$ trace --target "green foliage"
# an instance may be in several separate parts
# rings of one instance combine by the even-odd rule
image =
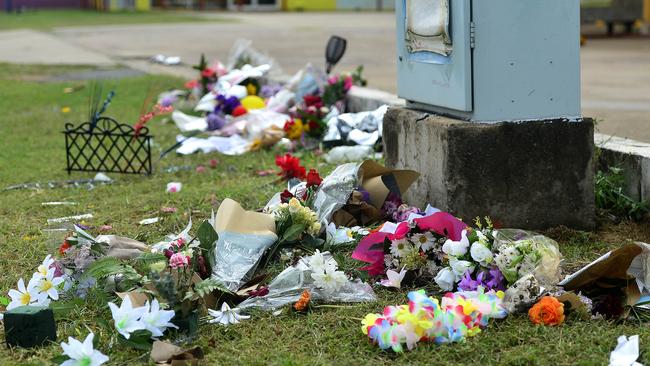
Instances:
[[[647,213],[650,212],[650,205],[646,202],[636,201],[624,193],[625,179],[622,168],[610,167],[608,172],[598,171],[596,175],[595,190],[595,199],[597,208],[605,210],[618,217],[627,218],[637,221],[642,220]]]
[[[152,335],[150,331],[146,330],[137,330],[131,334],[129,339],[124,338],[123,336],[119,335],[118,338],[119,343],[132,348],[143,351],[150,351],[152,347],[151,337]]]
[[[154,253],[146,252],[141,254],[136,258],[135,259],[137,263],[146,266],[162,261],[167,261],[167,259],[163,254],[159,253]]]
[[[207,260],[207,263],[209,267],[208,270],[210,273],[215,264],[215,258],[214,251],[219,237],[217,233],[213,227],[206,219],[199,227],[197,235],[202,253]]]
[[[215,291],[219,291],[223,293],[232,294],[232,292],[225,287],[222,282],[212,278],[208,278],[194,285],[193,295],[196,295],[196,297],[201,298]]]
[[[131,266],[116,258],[110,257],[105,257],[94,262],[85,270],[84,274],[95,278],[99,281],[113,275],[120,275],[123,287],[128,288],[142,280],[142,276]]]

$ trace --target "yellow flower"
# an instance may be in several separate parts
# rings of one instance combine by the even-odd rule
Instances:
[[[361,328],[363,333],[366,335],[368,334],[368,328],[374,325],[377,319],[381,316],[378,314],[371,313],[366,315],[364,319],[362,321],[362,326]]]
[[[303,131],[303,123],[301,119],[294,119],[292,124],[287,132],[287,137],[292,140],[296,140],[301,138]]]
[[[261,139],[255,139],[252,143],[250,147],[250,151],[256,151],[260,150],[262,146],[262,142]]]
[[[61,110],[62,113],[67,113],[71,112],[71,108],[67,106],[66,107],[62,107]]]
[[[252,83],[248,83],[246,87],[248,95],[257,95],[257,87]]]

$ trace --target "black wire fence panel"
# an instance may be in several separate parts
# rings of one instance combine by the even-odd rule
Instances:
[[[144,126],[137,134],[132,126],[120,123],[108,117],[100,117],[94,125],[88,121],[76,127],[70,123],[66,123],[64,132],[66,144],[67,171],[104,172],[140,174],[152,174],[151,147],[151,140],[152,136],[148,135],[148,129]]]

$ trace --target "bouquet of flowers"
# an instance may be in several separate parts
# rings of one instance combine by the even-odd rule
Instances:
[[[446,212],[421,213],[407,210],[408,220],[397,224],[386,223],[376,232],[369,235],[361,241],[351,257],[371,264],[361,269],[367,270],[370,275],[389,275],[389,280],[383,282],[389,286],[399,287],[402,278],[407,274],[425,280],[432,278],[442,291],[451,291],[457,288],[466,291],[473,291],[480,287],[490,290],[504,290],[526,274],[534,274],[540,281],[548,286],[556,284],[559,280],[560,253],[554,241],[541,235],[527,234],[512,241],[511,230],[495,230],[490,219],[486,218],[484,224],[478,218],[473,229]],[[399,280],[392,280],[400,270],[405,271]]]

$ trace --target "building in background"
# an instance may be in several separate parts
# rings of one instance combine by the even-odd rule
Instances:
[[[245,11],[250,10],[256,11],[271,10],[300,11],[323,11],[346,10],[390,10],[394,9],[394,0],[228,0],[228,4],[227,8],[230,10],[241,10]]]

